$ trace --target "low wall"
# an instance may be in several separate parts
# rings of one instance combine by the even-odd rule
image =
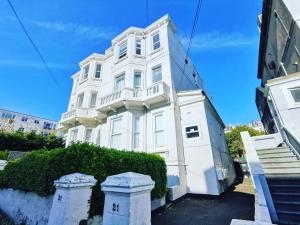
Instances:
[[[26,225],[47,225],[50,212],[52,206],[53,196],[46,197],[42,197],[34,193],[10,189],[0,189],[0,209],[4,212],[10,217],[18,224],[26,221]]]
[[[251,137],[256,150],[261,149],[272,148],[276,148],[283,140],[280,134],[278,133],[274,133],[276,134],[272,134],[257,136]]]

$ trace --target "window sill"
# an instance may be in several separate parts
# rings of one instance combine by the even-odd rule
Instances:
[[[125,56],[120,59],[118,58],[115,63],[116,64],[117,64],[127,59],[128,59],[128,55]]]
[[[168,153],[169,151],[167,148],[163,147],[161,148],[156,148],[153,153]]]
[[[93,78],[93,81],[100,81],[101,83],[102,79],[103,78]]]
[[[157,49],[152,51],[149,55],[151,56],[156,53],[162,51],[164,49],[161,47]]]
[[[143,55],[134,54],[133,56],[136,58],[141,58],[145,59],[145,56]]]

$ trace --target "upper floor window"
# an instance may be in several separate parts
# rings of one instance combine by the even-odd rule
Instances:
[[[21,121],[26,122],[27,122],[28,118],[27,117],[23,117],[22,116]]]
[[[119,45],[119,59],[120,59],[126,56],[127,54],[127,41],[124,42]]]
[[[52,127],[52,123],[48,122],[44,122],[43,130],[44,129],[48,129],[49,131]]]
[[[89,65],[87,65],[83,67],[82,75],[82,79],[87,79],[88,77],[89,69]]]
[[[290,91],[295,103],[300,103],[300,87],[295,87],[297,88],[290,89]]]
[[[77,100],[77,108],[82,108],[83,104],[84,97],[84,93],[82,93],[78,95]]]
[[[101,64],[98,64],[96,65],[95,78],[99,79],[100,77],[101,79]]]
[[[152,71],[153,74],[152,75],[153,77],[152,76],[153,83],[154,83],[158,82],[162,80],[162,75],[161,66],[158,66],[152,69]]]
[[[137,71],[135,72],[134,73],[133,85],[134,87],[132,88],[137,89],[141,89],[141,72]]]
[[[198,126],[190,126],[185,128],[186,136],[188,138],[192,138],[199,137],[199,133]]]
[[[115,91],[117,91],[122,90],[125,86],[125,74],[123,74],[115,78],[115,88],[114,86]]]
[[[153,50],[159,49],[160,47],[160,38],[159,33],[157,33],[152,36]]]
[[[164,131],[163,120],[163,114],[161,113],[154,115],[154,130],[155,146],[156,148],[165,147]]]
[[[97,99],[97,92],[92,92],[91,95],[90,104],[90,108],[95,108]]]
[[[35,125],[36,124],[39,124],[39,120],[34,120]]]
[[[136,53],[137,55],[141,55],[141,41],[142,40],[138,39],[136,41]]]

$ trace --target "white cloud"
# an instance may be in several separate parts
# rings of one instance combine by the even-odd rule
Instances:
[[[92,39],[111,39],[114,33],[113,33],[111,29],[107,28],[103,28],[95,26],[88,26],[80,24],[75,23],[55,22],[34,21],[32,21],[32,23],[41,28],[46,29],[57,32],[61,32],[68,33]]]
[[[45,68],[44,64],[40,61],[32,61],[14,60],[1,60],[0,58],[0,66],[5,66],[22,67],[40,68]],[[48,62],[48,66],[52,69],[69,69],[74,67],[73,65],[63,64],[58,63]]]
[[[255,42],[256,38],[254,37],[249,37],[241,33],[236,32],[228,33],[224,33],[217,31],[212,31],[212,32],[201,34],[203,35],[197,35],[193,38],[191,50],[194,51],[203,51],[212,50],[229,47],[233,48],[242,46],[249,45]],[[187,48],[189,40],[189,37],[185,36],[184,36],[180,38],[182,43],[185,48]]]

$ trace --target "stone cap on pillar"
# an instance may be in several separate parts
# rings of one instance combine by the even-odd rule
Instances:
[[[132,193],[135,192],[149,191],[150,192],[154,187],[155,183],[151,178],[149,175],[145,175],[137,173],[129,172],[125,172],[127,173],[124,173],[107,177],[105,181],[101,183],[102,191],[107,192]]]
[[[97,181],[93,176],[83,174],[79,173],[74,173],[72,174],[71,174],[63,176],[58,180],[54,181],[54,186],[57,187],[71,188],[78,187],[91,187],[95,185]]]

